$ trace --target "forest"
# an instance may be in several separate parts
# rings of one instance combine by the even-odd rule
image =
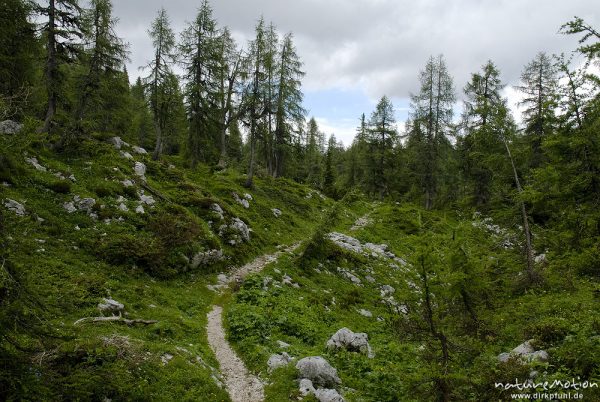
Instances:
[[[218,23],[208,0],[203,0],[183,32],[175,32],[165,9],[158,10],[146,30],[154,48],[134,81],[126,69],[130,48],[117,33],[111,0],[2,1],[0,9],[0,184],[0,400],[241,400],[211,378],[220,378],[204,329],[210,305],[223,304],[226,336],[251,372],[266,377],[266,362],[279,336],[297,357],[321,353],[337,365],[344,385],[328,397],[314,389],[304,400],[512,400],[493,384],[539,374],[545,380],[577,379],[600,383],[600,98],[600,32],[580,17],[567,18],[556,34],[575,37],[580,45],[569,54],[532,53],[517,87],[523,117],[516,120],[505,96],[502,69],[491,60],[474,67],[467,83],[455,83],[443,55],[432,55],[414,76],[420,90],[410,94],[409,118],[401,128],[391,98],[382,94],[374,109],[356,117],[355,139],[347,146],[321,129],[305,108],[301,82],[306,73],[291,32],[280,32],[275,24],[257,15],[253,40],[237,44],[230,29]],[[216,295],[205,288],[221,273],[298,241],[301,246],[272,267]],[[342,325],[368,330],[376,358],[355,361],[351,352],[323,352],[324,341]],[[267,401],[296,400],[299,394],[294,368],[276,369],[265,392]],[[82,317],[97,315],[97,302],[113,297],[126,302],[132,314],[113,316],[116,323],[78,324]],[[499,363],[495,357],[528,340],[551,357],[524,363],[515,357]],[[382,242],[403,263],[399,270],[359,250]],[[380,315],[367,323],[351,318],[359,309]],[[394,282],[395,302],[373,271]],[[286,272],[282,290],[269,284],[279,270]],[[600,390],[591,388],[584,399],[600,398]]]

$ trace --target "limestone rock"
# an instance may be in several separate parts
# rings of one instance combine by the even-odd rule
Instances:
[[[137,153],[138,154],[147,155],[148,153],[144,148],[137,146],[133,146],[132,148],[133,152]]]
[[[118,150],[119,150],[124,146],[129,146],[129,144],[128,144],[119,137],[118,136],[114,136],[116,137],[113,137],[108,140],[110,144],[111,144]]]
[[[138,195],[140,200],[140,204],[152,205],[156,202],[154,198],[150,195],[144,195],[143,193],[139,193]]]
[[[293,357],[291,357],[288,353],[284,352],[280,354],[274,354],[270,356],[267,363],[268,367],[268,371],[270,372],[278,368],[287,366],[289,363],[293,361]]]
[[[137,161],[136,163],[135,161],[134,170],[135,174],[144,180],[145,180],[146,166],[144,163]]]
[[[345,402],[344,398],[339,394],[337,390],[333,389],[321,389],[321,388],[315,390],[314,395],[318,400],[320,402]]]
[[[17,122],[10,120],[5,120],[1,122],[0,123],[0,133],[3,134],[9,135],[13,135],[19,132],[23,127],[23,125]]]
[[[316,390],[313,385],[311,380],[304,378],[302,378],[299,383],[299,390],[300,394],[304,397],[310,395],[314,395],[314,394]]]
[[[243,242],[248,242],[250,241],[250,231],[248,227],[243,221],[236,217],[237,218],[234,218],[230,227],[239,234]]]
[[[120,314],[124,309],[124,305],[121,303],[113,299],[109,298],[104,298],[102,302],[98,304],[98,309],[103,313],[110,313],[114,314],[116,313]]]
[[[278,218],[282,215],[282,211],[276,208],[274,208],[272,209],[273,215],[277,218]]]
[[[120,155],[126,159],[133,160],[133,156],[130,153],[125,151],[122,151],[121,150]]]
[[[220,220],[223,220],[224,218],[224,212],[220,205],[216,203],[213,203],[210,208],[212,212],[213,211],[214,212],[219,216]]]
[[[140,214],[144,214],[145,212],[145,211],[142,205],[138,205],[135,210],[136,213]]]
[[[306,357],[298,361],[295,367],[299,372],[299,379],[308,379],[314,384],[325,387],[335,387],[341,385],[341,380],[337,374],[337,370],[330,365],[322,356],[313,356],[309,357]]]
[[[190,265],[192,269],[196,269],[200,266],[208,266],[220,261],[224,258],[222,250],[218,249],[214,249],[195,254],[191,261]]]
[[[20,203],[14,200],[10,199],[6,199],[5,201],[4,199],[4,205],[8,210],[12,211],[18,216],[23,216],[26,214],[26,210],[24,206]]]
[[[25,158],[25,161],[30,164],[37,170],[46,172],[47,170],[47,168],[41,165],[35,157],[30,157],[32,158]]]
[[[349,351],[353,351],[367,354],[368,357],[372,358],[373,354],[370,346],[368,342],[368,335],[365,333],[355,333],[344,327],[336,332],[327,342],[327,348],[335,350],[340,349],[345,349]]]
[[[240,198],[238,194],[234,192],[232,195],[235,201],[241,205],[245,208],[248,209],[250,205],[248,199],[244,198]]]
[[[367,317],[369,317],[369,318],[373,316],[372,312],[368,310],[362,309],[360,309],[359,312],[360,315]]]
[[[124,187],[132,187],[134,184],[131,180],[127,179],[120,182],[122,183]]]

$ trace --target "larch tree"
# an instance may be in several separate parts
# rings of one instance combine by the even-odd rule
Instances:
[[[439,186],[438,177],[440,166],[440,161],[443,155],[442,149],[448,142],[446,136],[452,124],[453,108],[455,97],[452,79],[448,72],[444,59],[441,55],[435,58],[431,56],[419,78],[421,86],[419,94],[411,94],[411,118],[414,130],[409,132],[409,136],[417,132],[424,134],[423,141],[424,146],[419,148],[419,153],[414,156],[423,160],[423,171],[417,173],[421,178],[424,196],[424,205],[426,209],[432,209]]]
[[[80,132],[87,107],[90,101],[99,101],[94,109],[103,109],[103,100],[97,98],[102,84],[115,79],[122,72],[123,66],[127,58],[126,46],[122,39],[118,37],[115,31],[115,26],[118,21],[112,17],[112,4],[110,0],[91,0],[91,8],[85,11],[84,16],[85,32],[86,34],[84,38],[86,47],[85,55],[86,59],[86,71],[81,80],[79,92],[79,99],[75,111],[75,129]],[[119,94],[112,93],[111,98]]]
[[[555,109],[557,102],[557,69],[550,56],[543,52],[539,52],[532,61],[525,66],[521,76],[522,85],[516,87],[524,96],[520,104],[525,107],[523,112],[526,135],[531,148],[530,166],[534,168],[541,166],[543,159],[542,141],[553,131],[556,122]]]
[[[60,69],[61,65],[74,62],[80,54],[81,47],[79,41],[83,37],[81,10],[77,0],[48,0],[47,6],[37,6],[36,10],[43,17],[47,17],[47,21],[42,26],[45,38],[46,55],[45,70],[45,78],[47,98],[47,107],[43,125],[38,131],[47,133],[51,128],[52,122],[58,109],[59,99],[64,95],[62,86],[64,79]]]
[[[378,193],[381,199],[389,193],[389,180],[388,173],[391,161],[391,155],[393,150],[393,146],[397,138],[396,122],[392,102],[384,95],[378,103],[369,121],[368,136],[368,140],[372,148],[371,157],[371,163],[373,186],[373,190]]]
[[[153,116],[156,139],[153,154],[153,159],[157,160],[162,153],[164,144],[163,132],[169,117],[170,107],[172,100],[172,75],[171,66],[174,61],[175,35],[170,26],[169,18],[164,8],[162,8],[153,22],[149,31],[149,34],[152,40],[154,49],[154,57],[146,67],[149,69],[149,75],[145,77],[144,81],[149,95],[150,106]]]
[[[212,14],[212,10],[207,0],[203,0],[195,19],[182,34],[179,49],[182,64],[184,68],[185,94],[187,101],[187,111],[189,122],[189,131],[187,144],[192,166],[196,165],[199,161],[208,162],[213,162],[217,154],[217,139],[218,124],[219,92],[221,87],[220,76],[220,52],[221,48],[216,22]]]
[[[276,99],[274,144],[274,165],[272,173],[275,177],[282,175],[284,170],[284,157],[286,149],[291,147],[293,140],[294,126],[303,121],[306,112],[302,105],[303,95],[300,89],[302,76],[303,77],[305,73],[301,70],[302,64],[297,54],[292,38],[292,34],[288,33],[283,40],[278,67],[278,83]]]
[[[255,39],[249,43],[249,54],[246,60],[246,72],[248,81],[244,88],[242,107],[242,120],[248,128],[249,158],[249,165],[245,187],[252,187],[256,160],[256,148],[257,142],[261,137],[265,130],[263,119],[268,113],[268,104],[266,100],[267,91],[267,75],[265,69],[265,61],[267,49],[266,38],[266,30],[264,20],[262,17],[258,22],[255,28]]]
[[[220,153],[218,166],[222,168],[226,167],[228,156],[228,143],[227,136],[229,131],[230,140],[233,136],[232,132],[238,129],[237,122],[239,111],[238,105],[240,92],[243,60],[242,51],[237,49],[237,47],[228,28],[224,28],[221,33],[219,39],[219,65],[218,69],[220,89],[219,90],[219,143]]]
[[[35,55],[37,44],[35,36],[35,25],[29,20],[33,11],[30,3],[23,0],[5,0],[0,9],[0,120],[22,116],[26,108],[34,79]]]
[[[458,140],[458,147],[461,157],[463,175],[469,187],[475,205],[482,206],[488,203],[491,197],[493,176],[498,167],[498,158],[503,154],[501,134],[497,125],[499,115],[505,107],[505,102],[500,93],[504,86],[499,78],[500,72],[492,61],[488,61],[479,72],[472,74],[471,79],[464,88],[465,95],[463,121],[464,136]]]

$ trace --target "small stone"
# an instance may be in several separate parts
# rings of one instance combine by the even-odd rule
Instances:
[[[360,309],[359,312],[360,315],[371,318],[373,315],[371,311],[363,309]]]
[[[23,129],[23,125],[17,122],[10,120],[5,120],[1,122],[0,123],[0,133],[3,134],[8,135],[12,135],[16,134]]]
[[[145,211],[142,205],[138,205],[135,210],[136,213],[140,214],[144,214],[145,212]]]
[[[26,212],[24,205],[14,200],[10,199],[6,199],[5,201],[4,199],[4,206],[11,211],[12,211],[18,216],[25,216]]]
[[[308,380],[310,379],[303,378],[300,380],[299,387],[299,391],[302,396],[305,397],[309,395],[313,395],[315,391],[312,381]]]
[[[32,158],[25,158],[25,161],[33,166],[36,170],[45,172],[47,171],[46,167],[42,166],[35,157],[30,157]]]
[[[145,180],[146,166],[144,163],[137,161],[139,162],[135,162],[134,166],[134,170],[135,174],[144,180]]]
[[[299,370],[299,379],[309,379],[314,385],[326,387],[335,387],[340,385],[341,381],[337,373],[337,370],[330,365],[322,356],[313,356],[309,357],[306,357],[298,361],[295,368]]]
[[[130,153],[125,151],[121,151],[120,153],[122,157],[126,158],[124,159],[132,160],[133,158],[133,157]]]
[[[282,214],[281,210],[277,209],[278,208],[274,208],[272,209],[273,215],[277,218],[279,218]]]
[[[122,183],[124,187],[130,187],[134,185],[134,184],[131,180],[127,179],[120,182]]]
[[[269,372],[281,367],[284,367],[290,363],[293,359],[288,353],[284,352],[280,354],[275,354],[271,355],[267,363]]]
[[[133,146],[132,148],[133,152],[137,153],[138,154],[147,155],[148,153],[144,148],[137,146]]]
[[[118,207],[119,209],[120,210],[124,212],[128,212],[129,210],[127,206],[123,203],[120,203]]]

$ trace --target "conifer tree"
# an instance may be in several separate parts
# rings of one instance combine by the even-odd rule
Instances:
[[[431,56],[424,69],[420,74],[420,80],[421,88],[419,93],[411,95],[412,120],[413,130],[409,131],[409,136],[424,134],[421,140],[415,142],[423,144],[417,148],[418,153],[413,156],[422,160],[421,171],[415,173],[421,178],[424,195],[424,205],[427,210],[432,208],[440,186],[438,175],[443,155],[442,149],[448,145],[447,135],[452,124],[453,106],[455,99],[452,79],[449,75],[442,55],[435,58]]]
[[[372,177],[373,183],[372,190],[378,193],[380,198],[389,193],[390,178],[387,176],[390,169],[392,149],[397,137],[397,133],[395,125],[395,119],[393,106],[390,100],[384,95],[378,103],[369,121],[368,136],[370,145],[373,152],[370,152]]]
[[[522,85],[517,87],[522,92],[524,97],[520,104],[526,107],[523,112],[524,120],[526,125],[525,132],[531,147],[530,167],[539,167],[543,160],[542,141],[551,133],[555,126],[556,118],[554,111],[557,99],[557,70],[551,58],[545,52],[539,52],[531,62],[526,65],[521,76]]]
[[[43,125],[39,131],[48,132],[58,108],[60,98],[64,95],[62,86],[64,79],[60,69],[61,65],[74,62],[79,55],[80,51],[79,39],[83,37],[81,10],[77,0],[49,0],[47,7],[37,6],[37,11],[42,17],[47,17],[47,21],[42,26],[45,35],[46,45],[45,79],[47,98],[47,108]]]
[[[149,70],[149,75],[145,77],[144,82],[149,94],[150,106],[153,116],[156,138],[153,156],[155,160],[159,158],[163,150],[164,141],[163,134],[167,122],[169,118],[170,106],[172,101],[173,91],[173,74],[171,70],[171,66],[174,61],[174,56],[175,38],[166,12],[163,7],[158,13],[150,28],[149,33],[153,43],[154,49],[154,59],[146,66]]]

